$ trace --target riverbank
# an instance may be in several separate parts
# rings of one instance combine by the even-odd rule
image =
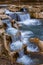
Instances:
[[[22,4],[16,3],[12,4],[14,3],[10,4],[12,3],[8,4],[10,3],[6,4],[0,4],[0,8],[6,8],[6,10],[8,6],[8,10],[15,12],[15,9],[19,8],[19,9],[23,8],[27,8],[28,9],[28,13],[30,13],[31,18],[42,19],[43,19],[43,4],[39,3],[36,4],[34,3],[23,4],[22,2]],[[17,5],[16,6],[16,4],[17,4]]]
[[[7,1],[5,2],[0,2],[0,4],[11,4],[20,5],[18,4],[23,5],[43,5],[43,2],[18,2],[20,1],[16,2],[14,2],[8,1],[10,2]]]

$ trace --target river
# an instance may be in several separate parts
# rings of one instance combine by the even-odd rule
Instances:
[[[39,39],[43,40],[43,19],[31,19],[30,17],[29,18],[27,17],[27,15],[25,15],[24,17],[27,17],[26,19],[28,18],[28,21],[27,22],[26,21],[23,22],[23,21],[22,22],[18,22],[23,25],[20,27],[19,31],[21,32],[22,39],[23,43],[27,44],[27,50],[31,50],[32,52],[38,52],[39,50],[38,47],[34,43],[31,43],[29,41],[30,38],[32,38],[32,37],[38,37]],[[17,62],[19,62],[19,63],[23,63],[24,65],[31,65],[31,64],[34,65],[36,64],[39,63],[39,59],[34,58],[34,59],[30,57],[30,55],[28,56],[24,54],[24,51],[22,50],[19,52],[19,56],[21,56],[17,59]],[[12,29],[12,27],[11,27],[11,23],[9,23],[9,20],[1,20],[8,25],[8,28],[10,28],[10,31],[7,29],[6,33],[8,30],[9,34],[10,34],[11,31],[11,35],[15,34],[16,30]],[[18,41],[15,42],[15,44],[18,50],[18,47],[20,48],[20,43],[22,47],[22,43]],[[18,45],[16,45],[17,43]],[[21,18],[22,19],[22,17]],[[17,46],[19,46],[17,47]],[[25,19],[25,18],[24,18]],[[13,46],[12,46],[13,47]],[[13,48],[14,49],[14,48]]]

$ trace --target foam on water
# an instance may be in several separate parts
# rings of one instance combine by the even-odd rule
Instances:
[[[22,42],[18,40],[19,41],[13,42],[11,43],[10,48],[10,49],[14,51],[15,50],[17,50],[22,49],[23,45],[23,42]]]
[[[25,31],[21,33],[22,37],[27,38],[25,37],[30,37],[30,35],[34,35],[35,34],[31,31]]]
[[[29,65],[34,62],[33,61],[30,57],[26,56],[28,55],[23,55],[22,57],[17,59],[17,62],[21,63],[25,65]]]
[[[30,37],[34,35],[35,34],[31,31],[23,31],[25,32],[21,32],[22,40],[23,43],[28,44],[29,40]]]
[[[5,9],[5,14],[9,14],[14,13],[9,11],[10,10]]]
[[[18,31],[17,29],[13,28],[8,28],[6,31],[7,33],[13,36],[15,36]]]
[[[39,51],[37,46],[36,48],[35,46],[35,49],[32,45],[31,47],[27,46],[27,50],[29,51],[29,50],[33,52],[38,52]]]
[[[19,24],[30,25],[41,25],[41,22],[39,20],[35,19],[28,19],[26,20],[18,23],[21,23]]]
[[[28,38],[22,38],[22,42],[27,45],[28,45]]]
[[[11,27],[12,28],[8,28],[6,31],[11,37],[13,42],[14,42],[21,38],[21,35],[17,36],[16,34],[20,32],[20,31],[16,29]]]
[[[30,14],[26,13],[27,14],[23,14],[19,15],[19,16],[21,20],[22,21],[26,21],[24,20],[30,19]]]

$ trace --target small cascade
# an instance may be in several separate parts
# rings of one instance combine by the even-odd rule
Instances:
[[[27,19],[24,21],[19,22],[22,26],[22,24],[27,26],[30,25],[28,26],[32,25],[36,26],[37,25],[41,25],[41,22],[39,20],[35,19]]]
[[[16,34],[20,32],[20,31],[12,27],[10,29],[9,27],[6,31],[11,37],[13,42],[14,42],[20,39],[20,34],[19,36],[17,35],[16,37]]]
[[[30,14],[27,13],[23,14],[19,14],[22,12],[18,13],[17,11],[18,17],[19,18],[20,18],[17,22],[22,25],[24,25],[21,27],[23,28],[19,30],[17,29],[12,27],[11,24],[10,20],[8,19],[2,20],[2,22],[7,24],[8,28],[6,29],[6,33],[10,35],[12,39],[12,43],[10,45],[10,50],[12,51],[16,51],[20,49],[22,50],[20,51],[19,52],[19,59],[18,57],[16,62],[21,63],[25,65],[30,65],[36,63],[34,62],[38,63],[35,61],[33,61],[35,60],[31,58],[31,57],[24,54],[24,49],[22,49],[23,45],[26,44],[27,46],[27,50],[29,50],[33,52],[38,52],[39,50],[37,46],[35,45],[33,44],[35,43],[32,43],[28,40],[32,37],[38,37],[42,39],[43,41],[43,29],[42,22],[39,21],[41,20],[36,19],[32,19],[30,18]],[[8,10],[7,9],[5,13],[10,16],[13,18],[11,19],[16,19],[16,15],[14,15],[14,12],[11,12]],[[22,33],[20,34],[18,36],[18,33]],[[25,30],[23,29],[25,28]],[[15,11],[15,13],[16,13],[16,12]],[[25,27],[24,26],[25,24]]]
[[[19,53],[19,54],[20,59],[23,55],[24,57],[24,50],[22,49]]]
[[[20,42],[21,38],[20,40],[21,36],[22,35],[15,35],[19,33],[19,30],[18,30],[14,28],[8,28],[6,31],[11,37],[12,38],[12,42],[10,46],[11,50],[14,51],[12,50],[17,50],[22,49],[24,43],[21,41]]]
[[[23,55],[23,56],[17,59],[17,62],[21,63],[25,65],[32,65],[30,64],[34,65],[36,64],[35,61],[35,59],[31,59],[29,56],[25,55]],[[37,63],[37,59],[36,61]]]
[[[16,51],[22,49],[23,45],[24,44],[20,41],[15,41],[17,42],[12,42],[10,46],[10,48],[12,51]]]
[[[27,14],[23,14],[19,15],[19,16],[21,20],[22,21],[26,21],[24,20],[30,19],[30,14],[26,13]]]
[[[8,28],[13,26],[10,25],[12,24],[11,23],[10,21],[12,20],[6,19],[2,20],[3,23],[6,23]]]

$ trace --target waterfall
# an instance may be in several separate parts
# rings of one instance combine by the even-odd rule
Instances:
[[[33,44],[35,43],[32,43],[28,40],[32,37],[38,37],[42,39],[43,41],[43,26],[40,25],[43,25],[41,21],[38,19],[32,19],[30,18],[30,14],[26,13],[24,14],[21,12],[11,12],[8,10],[6,10],[5,14],[6,14],[12,17],[12,19],[16,19],[16,15],[14,14],[17,14],[19,19],[18,20],[17,22],[22,25],[23,25],[22,28],[24,28],[19,30],[12,27],[9,19],[2,20],[4,24],[5,22],[8,26],[7,30],[6,28],[6,33],[7,33],[11,36],[12,40],[12,43],[10,45],[10,50],[12,51],[16,51],[20,49],[21,49],[23,50],[19,51],[19,59],[18,57],[16,62],[21,63],[23,63],[25,65],[30,65],[35,63],[33,59],[31,57],[24,54],[24,50],[22,48],[24,43],[25,45],[26,43],[28,52],[29,50],[33,52],[38,52],[39,50],[37,46],[35,45]],[[21,33],[21,35],[17,35],[20,31]],[[25,27],[25,31],[24,29]],[[25,26],[24,27],[24,25],[25,25]],[[37,62],[36,61],[36,63],[37,63]]]

